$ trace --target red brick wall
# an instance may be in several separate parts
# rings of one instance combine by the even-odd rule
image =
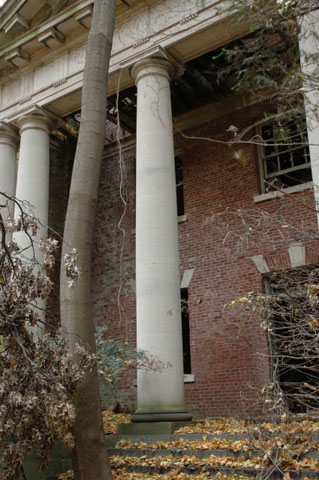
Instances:
[[[61,241],[63,233],[67,204],[69,187],[71,179],[72,169],[75,147],[75,142],[72,140],[62,142],[55,140],[55,147],[50,149],[50,185],[49,196],[50,200],[49,205],[49,235],[55,238],[59,241],[59,250],[57,254],[57,261],[51,277],[54,284],[53,289],[47,303],[46,314],[47,322],[51,325],[57,326],[60,322],[59,299],[59,281],[60,263]]]
[[[225,310],[224,304],[251,291],[263,291],[263,280],[250,257],[257,254],[267,254],[273,268],[289,268],[286,244],[281,250],[270,253],[270,247],[278,238],[278,230],[268,231],[267,236],[244,248],[239,236],[243,224],[231,215],[229,228],[225,227],[228,212],[241,208],[259,215],[261,209],[286,217],[300,229],[315,227],[315,215],[310,209],[286,197],[255,204],[253,198],[258,192],[258,179],[256,149],[254,145],[247,144],[239,146],[245,155],[246,161],[245,165],[234,159],[234,150],[227,145],[182,138],[182,150],[184,173],[184,190],[186,222],[179,224],[181,273],[186,269],[195,268],[189,288],[189,307],[192,371],[196,382],[185,386],[187,407],[196,414],[221,415],[251,415],[261,413],[262,409],[258,401],[258,393],[269,378],[267,338],[259,326],[261,320],[237,308]],[[96,318],[99,324],[106,324],[110,336],[128,341],[131,345],[135,345],[134,252],[135,246],[135,160],[133,151],[124,154],[125,174],[125,197],[127,201],[127,213],[123,222],[125,233],[122,268],[123,272],[123,284],[120,298],[123,311],[121,319],[117,302],[120,266],[121,234],[117,226],[123,207],[119,194],[119,162],[116,156],[104,159],[95,237],[94,274],[94,301]],[[207,136],[220,140],[230,139],[226,130],[231,123],[241,128],[262,116],[262,108],[254,107],[190,131],[188,135]],[[121,387],[129,385],[130,389],[125,394],[119,389],[116,395],[123,408],[133,408],[134,402],[133,372],[122,381]],[[312,202],[312,192],[294,194],[293,198]],[[224,217],[223,222],[218,221],[220,213]]]
[[[94,315],[98,325],[106,325],[108,329],[108,336],[129,343],[131,347],[136,347],[136,335],[135,324],[136,320],[135,307],[135,151],[131,149],[123,154],[123,196],[127,206],[120,228],[118,224],[124,211],[124,204],[120,197],[120,175],[119,160],[117,155],[103,159],[102,167],[97,218],[96,219],[93,262],[93,295]],[[101,387],[106,405],[118,400],[124,408],[134,409],[136,392],[136,387],[132,384],[136,374],[131,370],[121,379],[118,390],[111,389],[108,395],[104,385]],[[120,292],[120,278],[123,278]],[[119,274],[122,267],[122,275]]]
[[[236,246],[222,243],[228,231],[219,231],[214,221],[214,215],[233,208],[247,208],[251,206],[253,195],[258,192],[256,165],[254,148],[250,146],[242,148],[247,158],[247,165],[243,167],[233,156],[232,150],[224,145],[185,139],[183,143],[184,189],[186,222],[180,225],[180,244],[181,270],[194,268],[194,273],[189,288],[189,307],[192,371],[196,383],[186,385],[186,403],[192,411],[217,415],[242,414],[249,398],[250,412],[255,411],[254,402],[255,392],[250,387],[260,388],[268,379],[268,371],[267,360],[258,365],[256,354],[257,349],[265,353],[267,349],[264,337],[259,330],[256,320],[247,315],[242,318],[234,318],[231,312],[226,312],[223,307],[225,303],[252,290],[261,288],[261,279],[253,264],[245,259],[237,259]],[[230,138],[223,133],[229,125],[230,119],[225,119],[222,125],[206,125],[187,134],[198,136],[206,136],[223,140]]]

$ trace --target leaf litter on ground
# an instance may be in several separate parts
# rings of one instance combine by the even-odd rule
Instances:
[[[212,475],[204,471],[198,474],[180,472],[184,467],[208,468],[206,467],[219,468],[249,469],[253,472],[260,469],[272,467],[275,460],[285,474],[285,479],[289,480],[289,470],[303,470],[314,471],[319,470],[319,459],[304,457],[310,451],[319,450],[319,442],[310,436],[319,432],[319,420],[309,418],[307,415],[300,415],[283,422],[278,419],[274,422],[257,422],[219,418],[197,421],[181,428],[174,433],[181,436],[170,441],[158,441],[151,443],[141,442],[133,442],[123,439],[118,442],[115,447],[122,450],[131,449],[150,451],[154,452],[154,456],[143,455],[139,457],[114,455],[110,458],[115,480],[208,480],[213,478],[220,480],[252,480],[250,476],[238,474],[226,475],[221,472]],[[103,411],[104,430],[106,434],[115,434],[119,423],[130,423],[130,415]],[[206,458],[199,458],[195,455],[183,455],[183,451],[206,451],[218,450],[225,450],[225,455],[211,455]],[[127,472],[125,467],[135,467],[149,467],[150,471],[155,468],[170,470],[165,473],[147,473]],[[246,434],[242,440],[218,437],[211,439],[207,435],[216,435],[225,433],[234,434]],[[203,434],[202,440],[187,439],[188,434]],[[158,449],[168,450],[168,455],[164,457],[155,454]],[[71,472],[67,472],[66,477],[60,476],[61,480],[72,478]]]

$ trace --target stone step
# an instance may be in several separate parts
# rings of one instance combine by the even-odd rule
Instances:
[[[151,458],[155,456],[166,457],[169,455],[173,455],[174,457],[179,458],[184,455],[189,456],[195,456],[198,458],[207,458],[212,455],[221,457],[225,457],[225,456],[234,458],[243,457],[248,459],[250,456],[248,452],[238,451],[240,452],[233,452],[229,450],[202,450],[170,448],[164,449],[142,449],[144,450],[133,448],[124,449],[118,448],[112,448],[108,450],[110,456],[137,457],[141,457],[146,456],[147,458]],[[254,451],[255,456],[257,455],[261,455],[263,451]]]
[[[189,441],[208,441],[217,439],[233,441],[244,440],[250,441],[250,437],[254,438],[246,433],[222,433],[218,434],[196,433],[186,433],[184,434],[158,435],[124,435],[112,434],[106,435],[106,439],[107,447],[110,448],[114,447],[119,441],[124,440],[133,443],[144,442],[148,444],[151,444],[155,442],[167,442],[178,441],[182,439]],[[292,434],[291,437],[297,438],[306,437],[314,441],[319,441],[319,433],[305,433],[301,432]],[[268,438],[277,437],[281,437],[281,433],[275,433],[267,435]],[[256,440],[260,437],[256,435]]]
[[[160,435],[108,435],[107,440],[112,466],[117,471],[125,470],[129,473],[144,474],[153,474],[164,475],[168,473],[176,472],[187,474],[190,478],[194,475],[204,474],[213,479],[218,474],[235,477],[241,476],[278,479],[284,475],[294,480],[303,479],[319,479],[319,462],[312,462],[312,468],[318,468],[318,470],[311,470],[302,465],[302,469],[294,470],[286,470],[284,465],[281,473],[280,466],[271,466],[261,467],[265,450],[252,448],[251,439],[245,433],[221,433],[217,434],[197,433],[186,433],[184,434]],[[305,451],[300,455],[293,458],[300,460],[305,459],[319,459],[319,448]],[[319,439],[318,434],[305,434],[301,432],[290,437],[299,438],[301,443],[308,438],[313,441]],[[229,448],[228,442],[243,441],[242,445],[234,445],[234,449]],[[216,440],[225,441],[225,448],[221,448]],[[203,442],[203,448],[197,448],[196,442]],[[250,462],[254,457],[257,464],[255,468]],[[175,445],[160,445],[167,442],[176,442]],[[279,432],[268,437],[281,437]],[[240,462],[235,466],[231,464],[240,458]],[[286,468],[290,468],[288,463]]]
[[[214,478],[217,474],[221,475],[230,476],[234,478],[242,476],[246,476],[252,478],[262,478],[275,479],[282,478],[282,474],[276,469],[271,467],[262,469],[246,468],[219,467],[203,466],[197,466],[191,465],[180,467],[171,466],[171,467],[158,466],[142,465],[138,464],[134,465],[125,465],[116,467],[112,466],[113,470],[122,469],[129,473],[156,474],[162,475],[173,471],[177,473],[185,473],[191,475],[207,474]],[[319,471],[305,470],[285,470],[284,473],[287,477],[295,480],[318,479]]]
[[[232,440],[234,441],[247,439],[247,434],[243,433],[238,433],[206,434],[188,433],[186,434],[156,435],[124,435],[112,434],[106,435],[106,439],[107,447],[110,448],[114,447],[119,441],[123,440],[128,441],[132,443],[137,443],[142,441],[149,444],[156,442],[164,442],[177,441],[182,439],[186,439],[190,441],[195,441],[212,440],[216,438],[226,440]]]
[[[257,457],[263,456],[265,452],[262,450],[253,449],[249,450],[243,450],[234,451],[227,449],[190,449],[170,447],[166,449],[162,448],[158,449],[153,448],[145,449],[139,449],[132,447],[134,448],[111,448],[108,450],[110,456],[114,456],[141,457],[146,456],[147,458],[151,458],[155,456],[165,457],[171,455],[178,457],[186,455],[187,456],[196,456],[199,458],[207,458],[213,455],[217,457],[224,457],[243,458],[248,459],[252,456]],[[313,450],[303,454],[298,458],[306,458],[319,459],[319,450]]]

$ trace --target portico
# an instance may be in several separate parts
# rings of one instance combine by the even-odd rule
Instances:
[[[137,168],[136,269],[137,347],[145,351],[155,360],[155,370],[139,370],[137,379],[138,405],[132,421],[139,423],[154,421],[163,422],[189,420],[192,416],[185,410],[184,395],[183,354],[180,303],[180,280],[172,115],[170,84],[173,77],[181,74],[181,64],[203,50],[216,42],[217,36],[229,36],[228,27],[221,22],[214,35],[208,41],[203,22],[217,17],[216,5],[211,1],[202,9],[195,0],[187,5],[179,0],[174,1],[174,16],[171,15],[171,6],[151,4],[150,11],[144,2],[130,1],[130,9],[119,1],[117,11],[121,20],[115,30],[110,68],[109,95],[135,84],[138,91],[136,164]],[[52,116],[63,118],[81,108],[81,90],[87,33],[92,13],[92,1],[86,0],[55,14],[54,19],[46,18],[38,29],[32,28],[27,37],[20,34],[21,25],[14,21],[16,12],[8,11],[8,32],[13,36],[17,33],[15,48],[0,49],[0,68],[12,71],[13,81],[0,83],[1,116],[20,136],[19,164],[16,185],[12,173],[2,188],[30,204],[30,211],[40,222],[35,248],[35,258],[41,264],[44,258],[38,247],[39,239],[47,234],[49,195],[50,132],[53,127]],[[18,18],[36,15],[35,6],[26,0]],[[14,235],[27,257],[30,244],[22,232]],[[169,41],[162,42],[157,39],[157,30],[167,37]],[[192,52],[188,47],[190,31],[197,39],[192,41]],[[148,17],[152,19],[153,27],[149,26]],[[11,143],[11,156],[16,154]],[[133,36],[138,28],[138,39]],[[42,312],[46,305],[40,304]]]
[[[217,85],[214,65],[207,66],[212,59],[212,51],[237,40],[248,33],[245,25],[234,26],[213,0],[203,2],[178,0],[149,2],[128,0],[129,7],[119,0],[110,69],[108,95],[112,96],[113,122],[117,120],[118,110],[123,121],[127,110],[116,107],[117,94],[120,103],[132,100],[135,110],[128,120],[130,148],[137,148],[131,156],[132,176],[136,166],[136,225],[127,232],[136,244],[136,284],[133,278],[123,294],[123,306],[129,295],[136,297],[137,348],[146,351],[155,361],[155,369],[139,370],[137,374],[137,408],[132,417],[135,426],[150,422],[162,423],[190,420],[184,401],[183,354],[180,303],[180,267],[174,162],[174,153],[171,95],[173,99],[174,123],[183,130],[214,122],[243,108],[245,102],[252,106],[252,99],[230,97],[230,87],[225,84]],[[39,238],[47,234],[49,201],[50,136],[56,119],[62,119],[61,125],[71,116],[79,115],[81,107],[81,92],[87,33],[92,13],[92,0],[82,0],[43,19],[41,25],[27,29],[24,36],[13,11],[0,32],[0,40],[10,35],[10,43],[0,48],[0,190],[30,203],[31,211],[41,222],[34,253],[40,264],[43,258],[38,246]],[[110,217],[105,210],[100,234],[109,240],[103,252],[111,250],[111,259],[99,267],[99,282],[102,286],[96,309],[99,323],[117,322],[118,306],[112,300],[120,274],[115,259],[117,245],[109,241]],[[306,105],[313,178],[319,178],[317,160],[318,124]],[[195,376],[191,375],[195,390],[199,384],[198,379],[206,367],[206,359],[198,346],[204,335],[200,325],[202,296],[196,298],[198,334],[195,341],[200,365]],[[37,18],[36,3],[25,0],[21,16]],[[202,383],[202,404],[213,403],[215,392],[206,400],[206,391],[213,383],[210,378]],[[182,271],[196,273],[198,255],[196,251]],[[114,155],[115,145],[105,142],[105,162]],[[110,190],[109,186],[117,178],[113,173],[106,177],[106,197]],[[312,104],[319,104],[316,92],[306,92]],[[25,247],[29,247],[25,236],[19,233],[15,238]],[[113,285],[105,287],[109,273],[114,266]],[[114,205],[119,195],[117,190],[115,199],[106,206],[118,215]],[[188,81],[182,78],[180,65],[185,65]],[[208,268],[202,274],[202,285],[206,284]],[[211,215],[209,210],[202,224],[208,225]],[[202,316],[213,315],[211,304]],[[20,140],[18,173],[15,163]],[[210,166],[221,157],[212,155]],[[181,110],[174,109],[174,101],[181,105]],[[112,239],[117,238],[116,221]],[[317,47],[308,42],[304,49]],[[136,322],[132,307],[129,316]],[[113,311],[105,306],[108,302],[113,305]],[[214,181],[219,174],[214,173],[210,180]],[[219,198],[211,209],[224,200]],[[134,276],[134,266],[129,265],[130,271]],[[183,246],[192,240],[190,234]],[[198,175],[198,183],[206,180]],[[210,332],[211,325],[206,325],[206,332]],[[130,215],[135,215],[135,203]],[[208,292],[207,299],[216,294]],[[255,160],[253,152],[248,160]]]

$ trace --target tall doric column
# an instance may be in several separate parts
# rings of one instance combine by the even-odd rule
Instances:
[[[137,136],[136,209],[136,291],[137,313],[137,348],[144,350],[161,362],[159,369],[153,371],[139,370],[137,378],[137,411],[132,417],[133,422],[188,420],[192,417],[185,411],[184,402],[183,361],[180,301],[180,285],[177,219],[173,134],[169,79],[174,72],[174,66],[165,58],[152,58],[139,61],[131,70],[137,84]]]
[[[12,197],[15,196],[16,184],[16,158],[18,139],[18,131],[4,122],[0,122],[0,191]],[[8,204],[8,208],[2,210],[2,215],[5,221],[9,214],[13,217],[13,210],[14,206],[11,201]],[[7,200],[3,197],[0,197],[0,204],[5,204]]]
[[[16,193],[17,200],[28,202],[32,215],[38,219],[40,224],[34,245],[34,250],[31,248],[30,241],[27,235],[22,232],[15,234],[14,237],[21,248],[25,249],[23,255],[27,258],[32,258],[34,253],[36,259],[40,265],[43,263],[43,254],[39,248],[40,237],[47,237],[49,194],[49,162],[50,158],[49,147],[49,134],[52,121],[46,116],[38,112],[23,116],[18,121],[21,138]],[[39,299],[37,303],[41,320],[44,320],[45,302]],[[15,216],[19,216],[19,211],[15,209]]]
[[[319,40],[318,36],[319,28],[319,10],[307,14],[301,20],[301,30],[299,40],[301,69],[304,76],[304,87],[306,92],[304,97],[305,101],[305,105],[311,165],[316,205],[318,213],[317,215],[319,223],[319,92],[318,88],[319,84],[319,64],[318,60],[319,50]]]

